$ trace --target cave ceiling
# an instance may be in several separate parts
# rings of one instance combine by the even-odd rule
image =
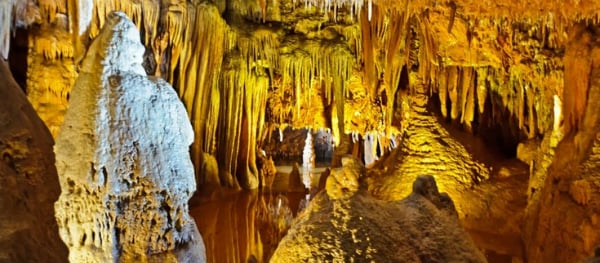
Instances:
[[[403,128],[402,97],[419,94],[426,100],[433,101],[441,115],[472,132],[482,125],[501,125],[517,141],[537,137],[556,129],[575,130],[580,126],[585,107],[590,68],[600,61],[597,45],[600,2],[591,0],[547,1],[480,0],[426,1],[319,1],[237,0],[222,1],[140,0],[136,1],[66,0],[14,1],[3,1],[0,17],[1,55],[8,58],[11,38],[18,28],[25,28],[28,40],[26,89],[29,99],[54,135],[58,134],[68,102],[70,90],[78,74],[79,65],[91,40],[98,35],[107,15],[114,10],[122,10],[134,21],[141,33],[146,50],[144,65],[148,74],[164,78],[172,84],[185,104],[196,134],[191,154],[195,164],[202,163],[202,152],[215,156],[224,175],[219,175],[223,183],[251,188],[259,186],[256,164],[256,151],[275,128],[293,127],[326,128],[332,132],[336,144],[348,133],[377,135],[381,145],[389,146]]]

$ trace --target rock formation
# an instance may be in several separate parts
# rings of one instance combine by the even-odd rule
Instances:
[[[306,210],[299,215],[273,255],[271,262],[454,262],[486,262],[485,258],[476,247],[460,225],[451,199],[447,195],[438,193],[435,181],[432,176],[421,176],[416,179],[413,185],[413,192],[406,198],[400,201],[379,201],[360,189],[356,194],[333,200],[327,194],[320,194],[310,203]]]
[[[196,186],[188,148],[193,139],[193,132],[185,111],[175,92],[168,83],[160,79],[146,76],[142,63],[144,48],[140,41],[138,30],[124,13],[116,12],[109,15],[102,30],[90,46],[82,63],[81,70],[72,92],[67,113],[55,146],[56,160],[62,192],[55,206],[61,237],[70,249],[69,260],[75,262],[205,262],[203,241],[192,218],[188,215],[188,201],[194,192]]]
[[[410,191],[410,182],[418,175],[422,173],[434,174],[438,183],[444,191],[457,195],[465,189],[470,188],[488,179],[490,175],[488,168],[473,159],[470,154],[461,143],[454,139],[433,114],[427,112],[425,108],[427,100],[422,88],[419,94],[412,96],[405,96],[400,104],[403,105],[400,111],[405,115],[403,128],[404,132],[399,146],[385,163],[380,164],[381,175],[369,178],[371,191],[378,197],[389,200],[397,200],[405,197]]]
[[[331,171],[326,180],[325,187],[327,194],[331,200],[347,199],[355,194],[359,188],[359,182],[360,176],[365,172],[359,160],[352,156],[346,156],[342,158],[342,168],[337,168]]]
[[[0,97],[3,101],[0,106],[0,262],[4,263],[19,262],[45,262],[52,263],[67,262],[67,248],[60,242],[57,223],[54,219],[54,212],[53,205],[60,193],[59,181],[54,164],[54,154],[52,150],[53,140],[50,133],[38,116],[22,91],[13,78],[6,62],[0,59]]]

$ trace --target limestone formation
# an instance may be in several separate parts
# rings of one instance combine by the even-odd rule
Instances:
[[[261,153],[262,154],[258,154],[257,166],[258,166],[260,172],[261,184],[265,189],[270,189],[277,174],[277,170],[274,162],[270,156],[268,157]]]
[[[303,168],[308,169],[313,169],[315,165],[315,152],[313,144],[312,132],[309,129],[306,134],[305,144],[302,157],[303,157],[303,162],[302,164]]]
[[[399,146],[390,156],[388,160],[376,167],[384,170],[381,176],[371,177],[369,186],[374,195],[384,199],[397,200],[406,196],[410,191],[410,183],[418,174],[429,173],[435,174],[437,180],[443,190],[449,193],[458,195],[464,190],[479,184],[490,177],[488,168],[481,163],[473,159],[465,147],[451,135],[435,116],[425,111],[424,106],[425,102],[420,102],[417,96],[406,97],[403,103],[408,104],[403,110],[407,114],[406,120],[405,131]]]
[[[21,262],[41,262],[54,263],[67,262],[67,248],[60,242],[57,223],[54,219],[53,204],[60,194],[60,190],[58,178],[54,164],[54,154],[52,150],[53,140],[50,133],[38,116],[22,91],[13,78],[6,62],[0,59],[0,109],[0,262],[4,263]]]
[[[347,199],[354,195],[359,190],[359,180],[363,172],[364,168],[358,159],[352,156],[346,156],[342,158],[342,168],[337,168],[331,171],[331,172],[327,177],[325,185],[326,192],[330,199],[334,200],[341,199]]]
[[[362,190],[345,200],[332,200],[325,194],[318,195],[309,205],[306,210],[299,215],[273,255],[271,262],[486,262],[485,258],[460,225],[451,201],[447,196],[439,193],[434,180],[430,175],[416,178],[413,188],[415,190],[406,198],[400,201],[379,201]]]
[[[188,215],[188,201],[194,192],[196,186],[188,148],[193,139],[193,132],[185,111],[175,92],[168,83],[160,79],[146,76],[142,63],[144,48],[140,41],[138,30],[124,13],[116,12],[109,15],[102,30],[92,43],[82,63],[82,68],[71,95],[69,108],[55,146],[56,160],[62,192],[55,206],[61,237],[70,249],[69,260],[73,262],[205,262],[203,241],[192,218]]]

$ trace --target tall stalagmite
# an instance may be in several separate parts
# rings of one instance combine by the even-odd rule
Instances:
[[[184,108],[171,86],[163,80],[147,76],[141,64],[144,52],[137,28],[123,13],[117,12],[109,15],[103,28],[90,47],[83,61],[80,74],[73,89],[68,110],[55,149],[62,193],[55,207],[61,238],[70,247],[69,261],[74,262],[205,262],[203,241],[192,218],[188,215],[188,201],[195,190],[195,182],[188,149],[193,139],[193,131]]]

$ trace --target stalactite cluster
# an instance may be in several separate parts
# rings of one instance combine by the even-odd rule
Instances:
[[[204,152],[217,157],[222,175],[220,184],[258,188],[255,165],[256,153],[272,127],[295,127],[330,128],[337,143],[346,133],[378,134],[385,147],[393,144],[389,138],[401,133],[402,114],[397,115],[399,97],[414,93],[415,82],[423,83],[430,91],[422,95],[436,99],[441,114],[474,132],[484,126],[494,127],[509,119],[504,132],[518,139],[540,136],[560,125],[562,116],[555,114],[554,101],[563,102],[566,128],[576,130],[586,101],[579,99],[586,91],[586,80],[578,72],[585,71],[587,66],[573,59],[589,52],[579,39],[586,39],[586,26],[598,23],[598,16],[594,11],[600,4],[590,0],[572,1],[558,5],[556,1],[531,1],[502,6],[508,0],[484,1],[476,8],[467,1],[395,1],[393,6],[389,0],[367,1],[222,1],[206,2],[179,0],[109,1],[91,0],[83,1],[8,1],[0,17],[3,25],[13,26],[12,12],[31,24],[28,84],[29,98],[52,131],[57,134],[79,62],[89,41],[97,35],[108,13],[114,10],[123,10],[137,26],[146,47],[145,70],[171,82],[186,106],[195,131],[192,157],[197,168],[201,167]],[[6,50],[9,31],[3,30],[2,35],[2,50]],[[222,140],[216,135],[222,133],[235,140]],[[417,77],[402,81],[403,72]]]
[[[52,1],[40,2],[39,11],[41,19],[29,32],[29,44],[27,84],[28,96],[34,107],[49,128],[53,136],[57,135],[67,107],[70,91],[78,74],[74,62],[75,52],[71,36],[69,19],[64,1],[55,6]]]

